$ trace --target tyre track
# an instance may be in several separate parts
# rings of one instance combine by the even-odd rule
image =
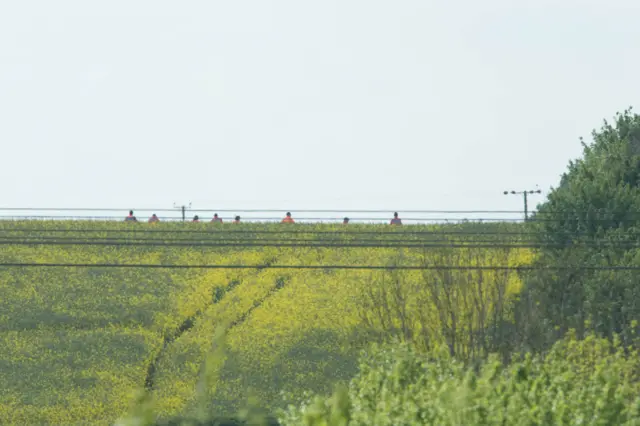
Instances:
[[[144,383],[144,386],[147,391],[153,390],[158,363],[162,360],[168,347],[185,333],[194,327],[198,318],[204,314],[210,307],[221,301],[226,294],[242,282],[239,280],[231,280],[226,287],[222,288],[218,287],[215,288],[212,297],[212,302],[206,305],[191,316],[187,318],[170,334],[164,336],[162,348],[156,354],[148,365]]]
[[[158,367],[169,347],[173,343],[185,333],[193,328],[198,320],[209,308],[218,303],[232,290],[242,282],[241,280],[232,280],[228,285],[221,290],[217,287],[214,291],[212,298],[212,302],[206,305],[192,316],[185,319],[181,325],[170,334],[165,336],[162,347],[153,358],[148,366],[144,382],[144,387],[146,391],[150,392],[154,390],[155,380]],[[285,287],[290,277],[290,273],[277,278],[273,287],[261,298],[256,300],[251,307],[244,312],[236,319],[228,324],[227,332],[240,325],[246,321],[254,310],[262,306],[267,300],[275,295],[280,290]],[[256,271],[256,275],[272,264],[276,263],[278,257],[273,257],[265,262],[265,267]]]
[[[227,329],[227,332],[246,321],[246,320],[254,310],[262,306],[263,303],[278,292],[280,290],[286,286],[286,281],[291,277],[289,276],[285,277],[280,277],[276,279],[276,283],[269,291],[266,295],[259,299],[255,301],[253,305],[238,318],[234,321],[230,323]]]

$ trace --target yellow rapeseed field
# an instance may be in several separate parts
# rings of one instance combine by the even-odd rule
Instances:
[[[146,386],[150,390],[159,414],[166,417],[199,409],[203,363],[215,342],[214,336],[219,326],[227,329],[225,356],[215,367],[215,379],[207,385],[208,404],[221,413],[232,413],[253,396],[270,409],[282,404],[281,391],[300,396],[304,390],[329,391],[336,381],[347,380],[355,373],[358,352],[370,341],[392,335],[428,347],[444,344],[465,357],[476,349],[466,336],[475,335],[500,312],[503,320],[509,320],[508,300],[521,290],[517,274],[506,271],[407,271],[263,269],[48,268],[0,267],[0,424],[109,424],[125,413],[135,392]],[[59,222],[38,224],[19,222],[0,225],[0,232],[37,240],[113,238],[117,230],[118,245],[3,245],[0,249],[0,263],[23,262],[167,264],[267,264],[290,265],[331,264],[360,265],[517,265],[529,263],[533,254],[526,249],[472,248],[467,249],[256,247],[198,247],[189,243],[247,239],[281,241],[328,241],[344,228],[333,225],[294,225],[309,232],[302,236],[290,232],[291,226],[250,224],[214,226],[207,224],[132,224]],[[355,225],[348,230],[372,232],[370,239],[420,240],[408,230],[437,230],[441,227],[406,227],[402,231],[373,225]],[[163,242],[152,246],[123,245],[144,238]],[[355,233],[340,236],[342,242],[363,239]],[[222,234],[229,227],[246,233]],[[142,235],[141,229],[155,231]]]

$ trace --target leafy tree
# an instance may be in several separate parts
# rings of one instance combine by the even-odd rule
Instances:
[[[528,335],[529,343],[546,345],[574,326],[582,333],[585,321],[591,320],[595,330],[610,336],[614,333],[621,333],[638,315],[638,287],[632,271],[584,270],[583,265],[608,267],[640,265],[640,257],[635,246],[640,236],[640,117],[629,109],[617,114],[612,123],[605,121],[600,130],[592,132],[593,142],[587,145],[582,138],[583,158],[571,161],[557,188],[552,189],[547,201],[538,207],[538,211],[531,219],[540,243],[555,245],[541,250],[535,266],[563,266],[571,269],[538,271],[528,275],[527,290],[522,299],[537,311],[525,318],[524,326],[534,333]]]
[[[581,137],[584,158],[569,162],[568,171],[562,175],[559,187],[552,189],[547,202],[539,206],[538,211],[533,218],[538,224],[544,238],[558,242],[574,241],[577,236],[602,237],[611,231],[637,232],[640,207],[640,117],[629,109],[622,113],[618,113],[612,125],[605,120],[601,130],[592,132],[593,142],[587,145]]]

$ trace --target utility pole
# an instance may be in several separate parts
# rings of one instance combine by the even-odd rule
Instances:
[[[178,205],[178,204],[174,202],[174,208],[179,209],[181,210],[182,216],[182,221],[184,222],[186,219],[186,212],[187,208],[191,209],[191,201],[187,206],[183,205]]]
[[[524,213],[525,221],[528,221],[528,194],[541,194],[541,189],[536,189],[538,190],[532,190],[526,191],[528,190],[520,191],[504,191],[503,194],[506,195],[512,194],[513,195],[523,195],[524,207]]]

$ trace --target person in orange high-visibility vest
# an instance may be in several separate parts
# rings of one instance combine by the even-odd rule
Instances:
[[[291,224],[295,223],[295,222],[291,216],[291,213],[287,211],[286,216],[282,221],[282,223],[291,223]]]
[[[398,216],[398,213],[396,212],[394,213],[394,217],[391,221],[390,224],[393,225],[402,225],[402,221],[401,220]]]
[[[155,223],[159,222],[159,219],[155,213],[149,218],[148,223]]]
[[[223,220],[219,217],[217,213],[215,213],[213,218],[211,222],[218,223],[223,223]]]
[[[236,216],[234,222],[233,220],[233,224],[239,224],[240,222],[240,216]]]

